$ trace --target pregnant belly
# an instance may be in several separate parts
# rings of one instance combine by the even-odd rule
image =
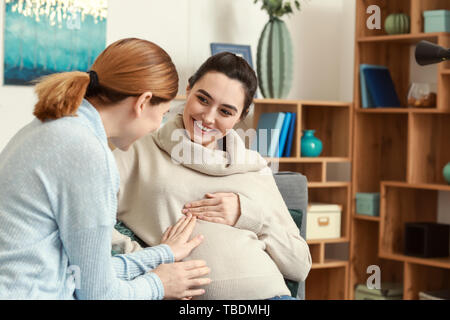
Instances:
[[[265,245],[253,232],[232,227],[226,225],[202,221],[198,221],[193,235],[202,234],[204,238],[203,242],[196,248],[186,260],[194,260],[198,259],[205,260],[211,271],[208,276],[213,281],[210,285],[205,287],[207,293],[201,298],[212,299],[258,299],[275,295],[286,289],[283,278],[276,265],[265,250]],[[263,295],[258,298],[258,294]]]

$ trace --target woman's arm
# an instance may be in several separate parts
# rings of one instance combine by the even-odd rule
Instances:
[[[161,279],[154,273],[147,273],[130,281],[124,281],[118,278],[117,274],[120,268],[114,267],[111,255],[111,243],[113,226],[115,221],[115,209],[116,197],[113,177],[107,153],[100,144],[97,146],[76,141],[77,148],[66,148],[65,152],[61,163],[53,163],[52,174],[46,175],[56,180],[48,185],[58,189],[49,193],[58,226],[63,247],[69,258],[70,266],[76,266],[80,271],[80,286],[76,291],[76,296],[81,299],[162,299],[164,295],[164,289]],[[143,257],[144,253],[140,253],[141,262],[164,260],[150,252],[145,253],[149,256]],[[174,259],[172,253],[166,248],[164,254],[160,253],[168,260]],[[130,274],[130,270],[123,269],[123,274]]]
[[[115,255],[112,259],[112,263],[117,277],[123,280],[131,280],[148,272],[155,268],[159,265],[165,263],[165,264],[174,262],[174,256],[169,246],[163,244],[156,246],[142,249],[131,253]]]
[[[272,185],[273,192],[266,197],[272,202],[269,208],[264,204],[240,195],[241,211],[241,216],[234,227],[254,231],[258,236],[258,238],[264,242],[266,246],[266,250],[278,267],[285,278],[296,281],[304,281],[309,273],[312,262],[308,244],[301,236],[298,228],[291,216],[272,177],[270,177],[273,182],[266,182]]]
[[[174,256],[169,246],[165,245],[153,246],[155,247],[142,248],[138,242],[134,241],[129,237],[121,233],[114,228],[112,231],[112,246],[113,250],[120,248],[121,255],[120,253],[111,258],[117,277],[123,280],[131,280],[138,276],[142,275],[163,263],[170,263],[174,262]]]
[[[210,272],[203,261],[194,260],[159,265],[151,272],[127,281],[118,278],[111,257],[111,242],[113,226],[115,222],[116,189],[112,180],[114,176],[109,169],[110,161],[94,147],[89,150],[83,145],[82,149],[71,155],[66,151],[62,165],[52,165],[54,175],[46,175],[55,180],[50,183],[42,182],[49,186],[51,190],[48,195],[54,209],[56,221],[58,225],[63,248],[67,255],[71,266],[79,270],[79,280],[74,282],[79,285],[75,292],[77,299],[145,299],[152,300],[165,298],[173,298],[177,299],[204,294],[204,289],[196,288],[208,284],[210,279],[200,278]],[[173,255],[164,245],[159,247],[168,255],[176,257],[181,252],[188,253],[202,241],[198,236],[187,242],[183,242],[187,234],[177,227],[175,231],[168,237],[169,243],[173,243]],[[159,259],[154,257],[152,250],[143,250],[134,256],[139,256],[145,253],[152,257],[154,261]]]
[[[118,278],[112,264],[112,260],[110,254],[110,241],[112,228],[109,226],[99,226],[94,228],[90,228],[65,233],[63,238],[64,248],[68,255],[71,266],[75,266],[80,270],[78,282],[79,286],[75,292],[77,299],[99,300],[110,299],[143,299],[152,300],[163,299],[164,295],[164,287],[160,278],[154,273],[147,273],[142,276],[137,277],[130,281],[125,281]]]

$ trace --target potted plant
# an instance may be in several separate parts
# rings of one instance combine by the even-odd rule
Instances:
[[[254,0],[254,4],[261,2],[262,4],[261,9],[267,11],[269,16],[269,20],[264,27],[258,43],[257,54],[257,72],[259,80],[259,85],[262,95],[266,98],[285,98],[288,94],[292,86],[293,70],[293,58],[291,37],[284,21],[280,19],[283,15],[288,15],[294,12],[293,6],[300,11],[300,2],[297,0],[293,1],[287,0]]]

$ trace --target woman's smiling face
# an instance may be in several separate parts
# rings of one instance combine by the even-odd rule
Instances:
[[[192,88],[187,87],[187,100],[183,115],[183,122],[191,140],[206,147],[215,148],[217,140],[221,139],[235,124],[239,122],[244,106],[245,93],[242,84],[237,80],[228,77],[222,73],[216,72],[208,72],[197,81]]]

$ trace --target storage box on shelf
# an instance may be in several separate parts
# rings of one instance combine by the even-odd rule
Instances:
[[[412,53],[416,44],[423,39],[445,47],[450,47],[450,33],[424,33],[424,21],[423,12],[429,10],[450,9],[450,2],[445,0],[426,0],[376,1],[356,0],[356,32],[354,78],[354,131],[352,171],[352,219],[351,223],[349,288],[350,298],[354,298],[355,285],[365,282],[369,276],[366,271],[369,265],[378,265],[381,269],[382,281],[404,283],[404,299],[417,299],[420,291],[438,290],[450,286],[449,259],[445,258],[425,259],[403,255],[402,239],[404,222],[436,221],[438,192],[450,190],[444,183],[441,170],[450,159],[450,152],[447,146],[450,138],[450,130],[448,124],[450,120],[450,61],[444,62],[436,66],[437,103],[435,108],[382,108],[362,109],[359,78],[359,65],[363,63],[384,65],[389,68],[402,105],[407,106],[407,94],[410,83],[410,66],[416,63]],[[411,33],[402,35],[388,35],[382,30],[369,30],[366,26],[367,15],[366,10],[371,3],[381,7],[382,21],[391,13],[407,13],[411,18]],[[381,205],[386,209],[381,209],[380,217],[370,217],[356,214],[356,195],[360,192],[381,192]]]
[[[430,10],[424,12],[424,21],[425,19],[424,30],[426,32],[450,32],[450,11],[446,10]]]
[[[433,222],[405,222],[404,245],[404,254],[407,255],[427,258],[444,257],[449,257],[450,225]]]
[[[379,204],[380,200],[379,197],[379,193],[356,193],[356,214],[377,217],[379,216]]]
[[[306,238],[307,240],[320,239],[335,239],[340,238],[341,234],[341,224],[342,206],[334,204],[310,203],[307,209],[308,213],[307,217]]]

